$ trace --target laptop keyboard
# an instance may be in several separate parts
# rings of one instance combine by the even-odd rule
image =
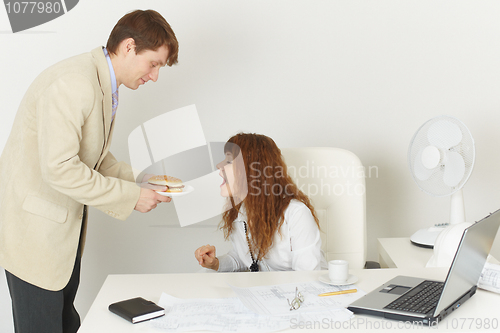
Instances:
[[[445,282],[425,281],[420,284],[385,307],[387,309],[392,309],[417,313],[426,314],[435,309],[443,288]]]

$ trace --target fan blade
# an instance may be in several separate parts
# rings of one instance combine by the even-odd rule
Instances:
[[[463,157],[459,153],[453,152],[448,152],[446,158],[445,166],[444,171],[443,180],[445,184],[451,187],[457,186],[460,182],[465,174],[465,163]]]
[[[460,143],[462,139],[462,132],[459,126],[449,121],[445,120],[440,120],[429,127],[427,134],[428,139],[431,144],[439,148],[443,148],[448,149]]]
[[[441,155],[439,149],[434,146],[428,146],[422,150],[422,156],[421,160],[424,167],[428,169],[432,169],[438,166],[441,158]]]
[[[413,168],[414,174],[416,178],[422,181],[429,179],[432,174],[433,174],[434,170],[435,169],[430,169],[426,168],[422,162],[422,157],[423,149],[421,149],[417,154],[416,159],[415,157]]]

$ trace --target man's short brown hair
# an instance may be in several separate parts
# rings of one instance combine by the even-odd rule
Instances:
[[[168,23],[161,14],[153,10],[136,10],[125,15],[117,22],[110,35],[106,47],[109,53],[116,54],[119,44],[124,40],[128,38],[134,38],[136,48],[135,51],[137,55],[140,51],[149,50],[155,51],[161,46],[166,45],[169,51],[166,65],[171,66],[177,63],[178,51],[178,42],[172,29]]]

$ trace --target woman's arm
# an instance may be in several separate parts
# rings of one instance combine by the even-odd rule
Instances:
[[[323,259],[323,255],[321,249],[321,244],[320,231],[310,211],[307,206],[301,204],[299,205],[295,205],[286,212],[285,219],[288,223],[292,258],[292,270],[320,270]]]
[[[219,257],[219,266],[218,271],[223,272],[237,272],[246,271],[249,269],[245,265],[240,259],[234,249],[233,249],[226,254]]]
[[[233,249],[227,254],[217,257],[216,254],[216,250],[215,246],[207,245],[202,246],[195,251],[195,257],[198,261],[201,266],[206,268],[215,270],[221,272],[229,272],[244,271],[248,269],[244,264],[239,258],[235,250]]]

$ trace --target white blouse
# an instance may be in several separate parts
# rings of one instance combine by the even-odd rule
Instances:
[[[260,271],[307,270],[318,270],[327,266],[321,249],[321,241],[319,229],[310,210],[306,205],[295,199],[291,201],[284,214],[284,221],[280,229],[280,233],[276,233],[272,247],[264,258],[258,262]],[[246,213],[243,206],[234,222],[234,230],[230,236],[233,248],[229,253],[218,257],[219,261],[219,267],[218,271],[222,272],[241,271],[248,271],[252,262],[246,237],[244,225],[243,221],[246,221]]]

